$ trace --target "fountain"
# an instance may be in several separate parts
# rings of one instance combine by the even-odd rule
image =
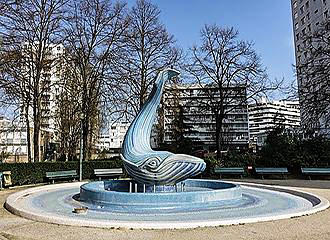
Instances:
[[[11,195],[6,200],[6,208],[13,213],[30,219],[60,224],[99,227],[157,228],[190,228],[204,226],[213,226],[244,223],[273,220],[309,214],[325,209],[330,205],[327,200],[309,193],[299,192],[289,188],[251,184],[237,184],[223,181],[191,178],[203,172],[206,166],[205,162],[199,158],[183,154],[175,154],[165,151],[153,151],[150,146],[150,134],[165,82],[180,73],[171,69],[165,69],[159,73],[149,97],[139,113],[132,123],[125,137],[121,155],[125,168],[131,179],[98,181],[86,183],[72,183],[51,185],[28,189]]]

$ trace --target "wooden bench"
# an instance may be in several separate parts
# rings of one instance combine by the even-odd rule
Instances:
[[[311,175],[330,175],[330,168],[301,168],[301,170],[302,174],[307,175],[308,175],[310,181],[311,179]]]
[[[256,174],[257,174],[261,175],[262,179],[264,179],[264,175],[272,175],[281,174],[283,179],[288,173],[289,175],[288,169],[286,168],[255,168],[255,170]]]
[[[94,175],[99,178],[100,181],[102,178],[103,177],[117,177],[117,178],[121,175],[123,174],[123,169],[121,168],[115,168],[111,169],[94,169]]]
[[[54,180],[57,179],[65,179],[72,178],[74,180],[78,177],[77,172],[76,170],[68,170],[66,171],[60,171],[50,172],[46,172],[46,178],[47,178],[53,181],[52,182],[54,185]]]
[[[244,168],[242,167],[234,167],[230,168],[216,168],[214,169],[214,173],[219,174],[221,179],[222,175],[226,174],[227,175],[240,175],[240,178],[242,178],[245,173]]]

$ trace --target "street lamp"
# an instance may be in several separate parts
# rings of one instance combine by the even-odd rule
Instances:
[[[80,136],[80,150],[79,167],[79,181],[82,181],[82,169],[83,153],[83,147],[84,149],[83,142],[83,127],[84,113],[81,113],[80,116],[80,123],[81,127]]]

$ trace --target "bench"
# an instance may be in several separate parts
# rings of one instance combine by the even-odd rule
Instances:
[[[102,177],[117,177],[117,178],[121,175],[123,174],[123,169],[121,168],[115,168],[111,169],[94,169],[94,175],[99,178],[100,181]]]
[[[263,179],[264,179],[264,175],[272,175],[281,174],[283,179],[288,173],[289,175],[288,169],[286,168],[255,168],[255,170],[256,174],[260,174],[262,178]]]
[[[52,182],[54,185],[54,180],[57,179],[65,179],[72,178],[74,180],[78,177],[77,172],[76,170],[69,170],[67,171],[60,171],[50,172],[46,172],[46,178],[47,178],[53,181]]]
[[[214,173],[219,174],[220,174],[220,178],[221,178],[223,174],[232,175],[240,175],[241,179],[245,173],[244,168],[242,167],[233,167],[231,168],[216,168],[214,169]]]
[[[310,181],[311,179],[311,175],[330,175],[330,168],[301,168],[302,175],[303,174],[308,175],[309,179]]]

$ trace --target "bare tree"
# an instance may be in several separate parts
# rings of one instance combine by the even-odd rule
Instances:
[[[39,143],[40,129],[42,125],[41,116],[42,103],[48,102],[46,94],[50,87],[50,72],[56,63],[57,57],[52,57],[52,43],[56,43],[59,28],[63,13],[64,0],[42,0],[18,1],[2,0],[0,3],[0,29],[1,49],[1,72],[0,87],[9,99],[21,109],[21,114],[24,116],[27,130],[28,154],[29,161],[31,161],[31,149],[30,130],[32,123],[33,129],[33,141],[34,161],[39,161]]]
[[[175,41],[173,35],[169,34],[164,26],[159,20],[160,11],[157,7],[147,0],[138,0],[129,13],[130,25],[125,33],[125,37],[123,43],[123,47],[117,58],[117,67],[115,70],[115,75],[118,79],[118,91],[122,100],[120,101],[126,104],[127,113],[135,116],[143,105],[159,71],[164,68],[175,64],[180,57],[181,51],[175,47]]]
[[[71,73],[70,65],[64,67],[63,72],[63,80],[61,90],[56,100],[56,108],[55,119],[57,127],[56,132],[56,139],[59,144],[59,149],[58,153],[61,158],[65,158],[65,160],[71,160],[76,158],[76,152],[78,148],[81,129],[80,118],[81,111],[80,100],[80,95],[76,93],[80,91],[79,83],[74,77],[70,75]]]
[[[127,21],[125,13],[125,5],[118,2],[113,3],[107,0],[82,0],[78,1],[72,1],[69,8],[69,12],[64,25],[65,47],[67,51],[66,58],[66,67],[70,72],[67,76],[72,77],[75,81],[77,86],[76,91],[71,93],[79,97],[79,105],[83,131],[84,159],[86,154],[90,155],[91,145],[99,126],[100,108],[103,94],[104,84],[111,74],[111,67],[113,63],[113,56],[118,47],[117,43],[121,37],[127,25]]]
[[[330,132],[330,51],[330,21],[328,20],[320,25],[318,30],[311,34],[305,34],[302,45],[298,47],[299,54],[297,66],[298,92],[302,109],[302,125],[306,128],[304,130],[313,134],[317,131],[321,134]]]
[[[247,104],[248,100],[263,94],[269,90],[276,89],[278,85],[269,82],[265,69],[262,65],[259,57],[253,49],[253,44],[250,42],[238,40],[238,32],[232,28],[222,28],[216,25],[205,25],[201,31],[201,45],[192,47],[190,51],[188,62],[185,68],[187,72],[196,84],[200,86],[202,90],[201,92],[203,100],[198,103],[206,108],[204,110],[212,112],[215,122],[215,135],[217,154],[217,158],[221,159],[221,151],[225,142],[229,141],[227,132],[228,132],[228,115],[233,111],[237,110]]]

